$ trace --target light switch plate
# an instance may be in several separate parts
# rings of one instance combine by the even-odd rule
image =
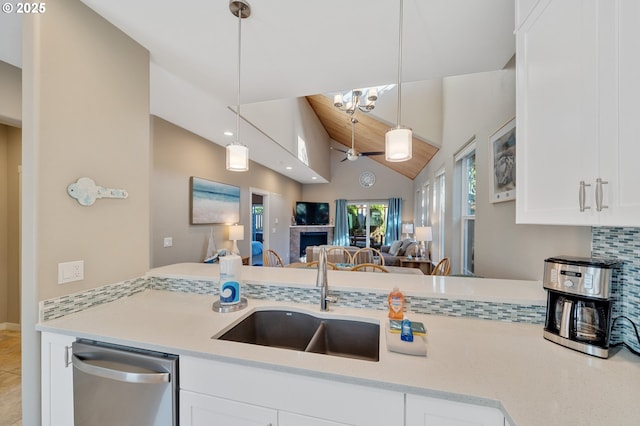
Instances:
[[[84,261],[80,260],[81,261],[76,261],[60,263],[58,265],[58,284],[62,284],[76,281],[80,281],[84,279]]]
[[[172,237],[164,237],[163,242],[163,247],[165,248],[172,247],[173,243],[172,241]]]

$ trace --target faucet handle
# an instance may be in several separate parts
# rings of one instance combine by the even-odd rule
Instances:
[[[339,299],[339,297],[337,296],[332,296],[328,295],[325,297],[325,301],[329,303],[337,303]]]

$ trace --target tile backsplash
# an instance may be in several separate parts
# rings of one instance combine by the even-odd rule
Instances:
[[[631,321],[640,329],[640,228],[598,227],[592,227],[592,256],[600,258],[613,258],[623,261],[622,268],[618,278],[618,284],[613,286],[616,299],[613,309],[614,326],[612,333],[612,344],[623,342],[635,350],[640,352],[640,344]]]

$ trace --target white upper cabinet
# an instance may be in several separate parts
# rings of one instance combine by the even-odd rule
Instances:
[[[640,20],[639,7],[634,0],[541,0],[532,7],[530,0],[521,0],[517,10],[531,10],[517,29],[517,170],[516,223],[579,225],[640,226],[640,194],[637,184],[640,179],[640,167],[634,167],[634,161],[640,154],[640,145],[634,138],[640,136],[638,118],[640,108],[635,100],[640,94],[640,85],[636,78],[640,69],[640,27],[633,25]]]
[[[600,224],[614,226],[640,226],[640,105],[638,101],[640,96],[640,3],[636,0],[617,0],[611,7],[616,30],[611,36],[616,47],[610,57],[616,67],[614,76],[608,83],[615,95],[611,101],[618,107],[608,118],[611,122],[611,132],[601,133],[602,140],[600,153],[603,160],[601,164],[601,178],[608,181],[610,195],[608,201],[609,205],[608,209],[603,209]],[[604,189],[605,197],[608,189]]]

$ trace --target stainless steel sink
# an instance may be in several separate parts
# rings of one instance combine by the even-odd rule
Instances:
[[[250,314],[229,330],[214,338],[218,339],[330,355],[374,361],[379,361],[379,324],[354,320],[318,317],[308,314],[286,310],[259,310]]]

